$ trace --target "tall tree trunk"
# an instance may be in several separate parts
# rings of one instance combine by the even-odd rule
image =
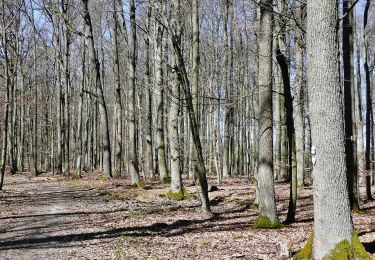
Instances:
[[[368,201],[373,199],[371,192],[371,145],[371,126],[372,104],[371,89],[370,74],[368,62],[368,41],[366,35],[366,29],[368,21],[368,14],[370,6],[370,0],[367,0],[364,12],[363,37],[363,42],[364,46],[363,51],[364,55],[363,60],[363,64],[365,72],[366,100],[366,135],[365,139],[366,143],[365,157],[366,167],[366,194]]]
[[[71,129],[70,124],[70,98],[69,96],[70,88],[70,32],[68,26],[68,19],[67,15],[68,11],[68,3],[64,2],[67,0],[62,0],[61,2],[62,12],[64,19],[64,63],[63,61],[64,67],[63,66],[64,72],[64,108],[63,112],[64,116],[64,130],[63,128],[64,136],[64,141],[63,166],[63,170],[62,168],[63,173],[69,175],[70,167],[70,159],[69,161],[70,153],[70,133]]]
[[[58,102],[57,109],[57,173],[60,174],[62,173],[63,151],[64,150],[63,143],[64,143],[63,122],[64,118],[62,114],[63,112],[64,103],[64,99],[62,91],[61,72],[61,66],[57,66],[57,77],[58,91],[57,98]],[[59,61],[62,59],[61,56],[61,49],[60,26],[57,27],[57,32],[55,33],[56,37],[56,42],[58,51],[56,56]]]
[[[272,0],[261,0],[259,39],[259,79],[259,130],[258,135],[259,141],[258,160],[258,172],[256,176],[259,193],[258,196],[260,213],[259,214],[258,220],[267,219],[267,224],[259,227],[270,227],[277,226],[279,222],[277,217],[275,196],[273,174],[273,124],[272,101],[272,43],[273,25]]]
[[[10,89],[9,63],[8,52],[8,47],[7,34],[6,30],[2,30],[2,46],[4,58],[4,75],[5,79],[6,97],[3,113],[4,118],[3,123],[3,134],[1,158],[0,173],[0,190],[2,190],[4,182],[4,178],[6,165],[7,156],[8,134],[8,127],[9,111]],[[4,0],[2,0],[2,25],[4,29],[6,25],[5,16],[5,5]]]
[[[146,124],[145,135],[146,139],[145,156],[145,161],[146,159],[145,165],[146,175],[150,178],[154,177],[153,156],[153,138],[152,131],[153,127],[152,122],[152,92],[151,79],[150,56],[150,34],[152,7],[151,3],[148,8],[147,14],[148,14],[147,20],[145,40],[145,47],[144,51],[145,61],[145,79],[144,79],[146,86],[146,102],[147,106],[146,111],[147,116],[146,117]]]
[[[135,81],[136,59],[136,44],[137,46],[135,12],[136,12],[134,0],[130,0],[130,12],[131,34],[131,44],[129,50],[129,99],[128,105],[130,116],[130,120],[128,121],[129,129],[129,151],[128,156],[130,165],[131,184],[139,185],[140,178],[139,173],[138,157],[137,148],[137,126],[136,103],[137,105],[136,96],[137,98]]]
[[[225,90],[226,110],[224,128],[224,140],[223,163],[223,178],[227,178],[231,176],[231,165],[230,152],[231,148],[230,144],[231,138],[231,123],[232,105],[230,101],[230,96],[231,88],[230,90],[231,82],[231,74],[228,80],[228,73],[227,75],[228,66],[229,62],[228,61],[229,52],[230,52],[228,44],[228,26],[229,14],[231,6],[231,0],[225,0],[225,4],[224,27],[224,68],[225,72],[224,85]]]
[[[112,174],[111,153],[109,132],[108,121],[107,109],[104,97],[103,88],[101,80],[100,71],[100,66],[99,62],[95,48],[93,35],[93,31],[90,14],[88,8],[88,0],[82,0],[84,10],[83,8],[84,19],[86,27],[86,36],[88,43],[88,48],[89,54],[91,61],[91,65],[94,66],[94,82],[97,89],[97,99],[99,108],[100,116],[100,121],[102,134],[103,150],[103,163],[104,175],[109,178],[112,178]]]
[[[195,170],[197,174],[197,182],[200,186],[201,190],[200,189],[201,208],[203,212],[211,212],[209,201],[208,192],[208,187],[206,175],[206,171],[204,161],[201,142],[199,132],[199,127],[197,123],[197,118],[193,103],[193,96],[190,89],[190,85],[188,76],[181,48],[179,44],[180,40],[179,39],[180,36],[172,32],[172,42],[174,50],[176,54],[176,64],[177,66],[181,84],[185,96],[191,132],[194,143],[195,151],[197,155],[197,162]],[[192,11],[196,18],[196,22],[198,22],[198,0],[193,0],[192,5]],[[195,25],[197,30],[196,32],[199,36],[199,23]],[[199,37],[195,39],[199,40]]]
[[[179,139],[178,122],[180,107],[180,83],[178,75],[178,69],[176,66],[176,55],[173,50],[172,57],[173,79],[171,90],[170,108],[169,119],[169,127],[170,125],[169,135],[171,154],[171,191],[174,193],[182,193],[182,186],[181,173],[180,162]],[[173,0],[173,6],[172,25],[175,30],[177,35],[181,35],[181,25],[179,20],[180,10],[180,0]],[[180,42],[177,44],[181,44]]]
[[[119,23],[117,11],[117,0],[112,0],[113,11],[114,32],[113,35],[114,46],[113,63],[114,85],[115,98],[114,117],[113,123],[115,148],[114,155],[114,171],[119,174],[122,170],[121,166],[122,158],[122,124],[123,126],[122,117],[122,111],[121,92],[120,73],[119,50]]]
[[[303,113],[304,105],[304,97],[303,93],[304,87],[303,73],[304,59],[303,36],[302,29],[296,28],[297,29],[295,42],[296,50],[295,58],[296,66],[296,94],[294,100],[294,117],[296,145],[296,152],[297,174],[297,183],[298,187],[304,186],[304,141],[305,136],[304,129],[304,117]],[[296,15],[297,17],[297,21],[301,26],[303,23],[303,11],[305,4],[300,3],[297,7]]]
[[[347,186],[347,180],[345,160],[345,135],[343,127],[343,118],[342,95],[340,90],[337,27],[338,11],[337,2],[332,0],[325,0],[319,1],[307,0],[307,31],[308,35],[307,42],[309,107],[311,124],[312,150],[315,163],[313,171],[314,179],[314,226],[313,259],[322,259],[328,256],[339,243],[346,240],[351,244],[353,229]]]
[[[24,76],[23,65],[21,61],[20,68],[20,75],[21,79],[20,80],[21,88],[20,109],[20,131],[19,142],[18,163],[18,167],[19,171],[23,172],[24,170],[24,154],[25,148],[24,150],[25,138],[25,81]]]
[[[154,52],[155,58],[155,81],[156,85],[155,92],[155,103],[157,111],[157,131],[156,136],[157,148],[157,156],[160,179],[163,183],[167,180],[168,176],[168,172],[166,162],[165,140],[164,125],[164,97],[163,66],[163,38],[164,30],[163,26],[156,21],[155,26],[155,42],[154,46],[155,48]],[[155,6],[155,13],[159,13],[162,7],[158,1]]]
[[[285,56],[282,52],[278,44],[276,44],[276,57],[280,67],[282,73],[282,77],[284,94],[284,102],[286,114],[286,126],[287,130],[288,150],[288,177],[291,181],[290,190],[290,197],[289,201],[288,212],[286,222],[291,223],[295,221],[295,217],[297,194],[297,174],[295,165],[296,151],[294,122],[293,117],[293,101],[291,93],[291,88],[289,75],[289,71],[287,61]]]
[[[38,175],[38,166],[37,168],[38,160],[38,137],[37,139],[38,133],[38,114],[37,116],[38,110],[38,90],[37,83],[38,85],[37,64],[37,53],[36,32],[36,28],[34,17],[34,10],[31,2],[30,2],[33,12],[31,16],[33,25],[33,59],[34,65],[33,63],[34,85],[34,112],[33,124],[32,143],[32,172],[35,176]]]
[[[343,19],[342,40],[343,69],[344,87],[344,107],[345,129],[345,148],[348,185],[350,205],[352,209],[359,207],[358,192],[356,189],[357,185],[357,179],[356,150],[356,139],[353,134],[356,132],[354,123],[355,117],[355,106],[354,83],[354,64],[353,51],[354,47],[353,42],[353,31],[354,21],[353,12],[349,10],[354,1],[352,0],[343,0],[343,14],[347,13]]]
[[[82,132],[83,124],[83,107],[85,86],[86,60],[86,50],[85,46],[86,46],[85,40],[83,40],[83,44],[82,65],[82,81],[81,86],[79,103],[78,108],[77,130],[76,134],[77,138],[77,142],[78,144],[76,153],[77,157],[76,170],[76,176],[81,177],[82,166],[83,156],[83,130]]]
[[[356,131],[357,129],[356,135],[358,136],[357,143],[357,153],[358,175],[358,180],[357,184],[358,186],[362,183],[363,177],[365,173],[366,167],[365,155],[364,138],[363,124],[362,105],[362,88],[361,65],[361,56],[360,37],[357,36],[357,33],[355,33],[356,51],[356,88],[355,92],[356,100],[356,109],[355,113],[356,117],[355,121],[356,123]],[[357,26],[354,26],[355,31]],[[359,187],[356,188],[359,190]]]

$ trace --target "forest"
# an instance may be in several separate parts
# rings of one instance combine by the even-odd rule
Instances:
[[[375,1],[368,0],[36,0],[0,0],[0,259],[289,259],[375,259],[375,130],[374,126],[375,72]]]

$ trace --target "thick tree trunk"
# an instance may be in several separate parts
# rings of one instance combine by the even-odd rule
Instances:
[[[312,148],[315,163],[313,171],[314,181],[314,226],[313,259],[322,259],[330,254],[337,244],[345,240],[351,244],[353,229],[347,186],[347,180],[345,160],[345,135],[343,127],[343,118],[342,95],[340,90],[338,53],[337,24],[338,9],[336,1],[330,0],[317,1],[313,0],[307,0],[307,31],[308,35],[307,42],[309,106],[311,125]]]

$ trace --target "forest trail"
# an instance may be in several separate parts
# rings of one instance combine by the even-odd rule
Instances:
[[[1,204],[6,204],[5,209],[0,212],[0,259],[7,259],[110,259],[115,258],[113,247],[110,242],[111,236],[101,232],[103,227],[103,221],[110,210],[116,202],[106,202],[106,208],[100,206],[101,197],[83,193],[47,180],[30,180],[24,177],[11,178],[11,182],[6,187],[16,186],[21,188],[10,196],[1,197]],[[120,205],[116,205],[117,210],[121,210]],[[96,251],[98,255],[94,256]]]
[[[36,177],[25,175],[7,175],[4,191],[0,192],[0,259],[39,259],[195,259],[276,259],[276,244],[280,242],[291,243],[293,254],[305,244],[312,228],[312,190],[310,186],[299,191],[297,223],[275,230],[259,230],[251,228],[258,214],[257,210],[248,206],[254,201],[255,187],[247,183],[245,179],[238,178],[224,182],[218,186],[218,191],[210,193],[213,215],[206,215],[199,212],[199,202],[195,197],[196,187],[186,187],[193,198],[179,202],[168,200],[162,196],[168,189],[168,185],[147,181],[145,189],[130,189],[128,179],[115,179],[103,182],[97,174],[90,174],[79,180],[47,175]],[[360,234],[360,238],[370,253],[375,254],[375,202],[367,202],[361,205],[365,214],[354,214],[355,227]],[[276,183],[276,190],[278,210],[281,221],[285,219],[288,205],[289,188],[288,184]],[[215,180],[210,178],[209,183],[214,184]]]

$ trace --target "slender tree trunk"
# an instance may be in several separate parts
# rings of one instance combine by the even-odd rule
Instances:
[[[57,109],[57,173],[60,174],[62,173],[62,168],[63,148],[64,150],[63,144],[64,140],[63,125],[63,121],[64,117],[62,115],[64,104],[64,100],[62,91],[61,72],[61,66],[57,66],[57,77],[58,91],[57,98],[58,102]],[[56,42],[58,51],[57,52],[58,59],[61,60],[61,49],[60,30],[60,26],[58,26],[56,34]]]
[[[90,14],[88,8],[88,0],[82,0],[83,5],[84,9],[83,8],[84,19],[86,26],[86,36],[88,43],[88,47],[91,63],[94,67],[94,82],[96,86],[97,90],[97,99],[99,108],[100,116],[100,121],[102,134],[103,150],[103,161],[104,175],[109,178],[112,178],[111,152],[108,122],[107,107],[106,107],[100,73],[100,66],[96,51],[95,49],[92,26]]]
[[[147,20],[147,29],[145,37],[145,48],[144,52],[145,60],[145,78],[144,80],[147,87],[146,90],[146,102],[147,106],[146,115],[147,113],[146,120],[146,125],[145,134],[146,138],[145,157],[146,162],[145,163],[146,175],[150,178],[154,177],[153,156],[153,144],[152,125],[153,127],[152,120],[152,101],[151,80],[150,57],[150,40],[149,38],[152,9],[151,4],[150,4],[147,11],[148,15]]]
[[[357,37],[357,34],[355,34],[356,50],[356,88],[355,92],[356,100],[356,113],[355,111],[356,118],[355,123],[356,121],[356,128],[357,132],[356,133],[358,137],[357,142],[357,152],[358,174],[358,180],[357,184],[358,186],[362,183],[365,183],[361,180],[364,180],[364,176],[366,168],[365,154],[364,139],[363,125],[362,106],[362,85],[361,68],[361,64],[360,37]],[[360,190],[357,186],[358,191]],[[356,29],[356,26],[353,27]],[[358,196],[359,198],[359,193]]]
[[[135,76],[136,64],[136,44],[137,46],[135,12],[136,12],[134,0],[130,0],[130,12],[131,34],[131,44],[129,50],[129,97],[130,99],[128,105],[130,116],[130,120],[128,121],[129,129],[129,151],[128,155],[130,166],[131,183],[134,184],[139,185],[140,178],[139,173],[138,157],[137,148],[137,129],[136,100],[137,95],[136,92]]]
[[[24,170],[24,154],[25,148],[24,150],[25,136],[25,83],[23,67],[23,65],[21,62],[20,67],[20,71],[21,69],[20,75],[21,79],[20,80],[21,88],[20,109],[20,134],[18,158],[18,167],[19,171],[23,172]]]
[[[178,69],[176,66],[176,55],[173,50],[172,57],[172,68],[174,69],[173,76],[173,81],[172,85],[170,103],[169,124],[170,128],[169,132],[169,136],[171,153],[171,190],[173,193],[182,192],[182,186],[181,173],[180,162],[179,139],[178,122],[180,107],[180,83],[178,75]],[[172,16],[172,27],[176,30],[175,34],[181,35],[181,25],[179,20],[180,10],[180,0],[173,0],[173,7],[174,13]],[[178,44],[181,45],[180,41]]]
[[[162,25],[156,22],[155,27],[155,48],[154,52],[155,56],[155,82],[156,84],[155,103],[157,110],[157,131],[156,136],[157,148],[157,156],[160,179],[163,183],[167,180],[168,176],[168,172],[166,162],[165,146],[164,119],[164,95],[163,68],[162,64],[163,60],[163,50],[162,52],[163,44],[163,39],[164,29]],[[155,12],[161,12],[160,8],[161,8],[159,1],[155,8]]]
[[[297,174],[297,183],[298,187],[304,186],[304,145],[305,141],[303,108],[304,108],[304,97],[303,92],[304,86],[303,73],[304,59],[303,36],[302,29],[296,28],[297,29],[295,42],[296,50],[295,58],[296,62],[296,94],[294,100],[294,117],[296,145],[296,152]],[[296,15],[297,16],[297,20],[302,26],[303,22],[303,14],[304,4],[298,4]]]
[[[83,113],[85,84],[85,77],[86,69],[85,71],[86,59],[86,50],[85,46],[86,46],[85,40],[83,40],[83,45],[82,66],[82,82],[81,86],[79,103],[78,108],[77,133],[76,131],[77,138],[77,142],[78,144],[76,153],[77,157],[76,170],[76,175],[81,178],[83,151],[83,130],[82,132],[83,124]]]
[[[116,173],[121,173],[122,169],[121,167],[122,157],[122,124],[123,126],[122,117],[122,111],[121,92],[120,73],[119,50],[119,23],[117,11],[117,0],[113,0],[112,4],[113,8],[114,34],[113,38],[114,44],[113,65],[114,83],[115,99],[114,116],[114,120],[113,125],[115,134],[114,136],[115,146],[114,144],[115,149],[114,154],[114,167]]]
[[[65,33],[64,42],[64,78],[63,76],[64,82],[64,108],[63,112],[64,116],[64,141],[63,166],[63,170],[62,170],[64,174],[70,174],[70,159],[69,161],[70,155],[70,130],[71,132],[70,123],[70,99],[69,95],[70,89],[70,44],[71,40],[70,39],[70,34],[68,26],[67,15],[69,5],[63,0],[61,1],[62,13],[64,16],[64,35]]]
[[[231,176],[231,171],[230,148],[230,143],[231,135],[230,131],[231,123],[230,125],[231,118],[232,106],[230,102],[230,84],[231,77],[228,81],[228,75],[227,73],[229,61],[228,56],[229,56],[228,35],[228,30],[229,10],[231,7],[231,0],[225,0],[225,4],[224,27],[224,69],[225,73],[224,77],[225,96],[226,104],[225,103],[226,110],[224,128],[224,140],[223,163],[223,178],[227,178]]]
[[[8,47],[7,34],[6,30],[2,30],[2,46],[4,58],[4,75],[5,79],[6,97],[3,113],[4,118],[3,123],[3,134],[1,158],[0,173],[0,190],[2,190],[4,182],[5,168],[6,168],[8,137],[8,125],[9,111],[10,89],[10,83],[9,68],[8,51]],[[4,29],[6,25],[5,16],[5,5],[4,0],[2,0],[2,25]]]
[[[349,12],[343,19],[342,40],[343,69],[344,87],[344,107],[345,129],[345,148],[348,185],[350,205],[352,209],[359,207],[358,200],[357,191],[355,190],[357,181],[356,150],[356,138],[353,136],[356,131],[354,122],[355,118],[354,89],[354,74],[353,51],[354,46],[353,43],[353,23],[354,21],[353,12]],[[343,0],[343,13],[345,14],[354,2],[351,0]]]
[[[271,227],[278,224],[278,219],[276,209],[273,174],[273,124],[272,101],[272,43],[273,25],[272,0],[262,0],[261,3],[260,19],[259,38],[259,115],[259,147],[262,148],[258,150],[258,172],[256,176],[259,193],[258,195],[260,211],[258,221],[263,218],[267,218],[268,222],[266,227]]]
[[[211,212],[209,201],[208,192],[208,186],[207,182],[206,173],[199,132],[199,129],[196,118],[197,118],[193,103],[193,97],[190,89],[190,85],[183,56],[179,42],[179,35],[172,34],[172,42],[174,50],[176,54],[176,64],[178,69],[181,85],[183,89],[185,96],[190,126],[191,131],[195,149],[197,156],[197,162],[195,170],[197,174],[197,179],[201,189],[200,195],[201,201],[201,208],[203,212]],[[193,0],[192,5],[192,12],[195,13],[197,20],[198,18],[198,0]],[[199,36],[199,27],[197,27],[198,31],[196,32]],[[199,40],[199,37],[195,39]]]
[[[37,139],[38,133],[38,88],[37,83],[38,85],[37,64],[37,51],[36,32],[34,16],[34,10],[32,16],[33,30],[33,49],[34,53],[33,55],[33,59],[34,65],[33,63],[34,85],[34,111],[33,125],[32,142],[33,146],[32,163],[32,172],[36,177],[38,174],[38,166],[37,168],[38,160],[38,137]],[[31,8],[33,9],[32,5],[31,3]]]
[[[368,14],[370,6],[370,0],[367,0],[364,12],[363,38],[363,42],[364,46],[363,51],[364,55],[363,60],[363,64],[365,72],[366,100],[366,135],[365,139],[366,143],[365,157],[366,167],[366,194],[368,201],[373,199],[371,192],[371,145],[371,126],[372,104],[371,89],[370,74],[368,62],[368,41],[366,35],[366,29],[368,21]]]
[[[295,165],[296,154],[295,133],[293,115],[293,102],[291,93],[291,89],[288,66],[285,55],[284,55],[279,47],[279,44],[276,44],[276,57],[280,67],[282,73],[282,77],[284,93],[286,117],[287,138],[288,142],[288,175],[291,181],[290,190],[290,195],[288,211],[286,222],[291,223],[295,221],[296,204],[297,196],[297,174]]]

